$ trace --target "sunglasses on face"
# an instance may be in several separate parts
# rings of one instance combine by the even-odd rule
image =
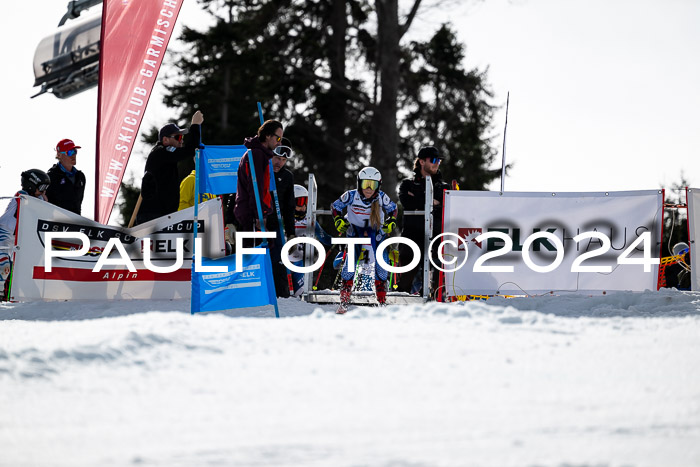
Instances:
[[[441,163],[442,159],[438,157],[432,157],[434,158],[430,158],[430,162],[434,164],[438,164],[439,165]]]
[[[176,135],[170,136],[171,139],[175,139],[179,142],[182,142],[184,137],[184,135],[182,134],[178,134]]]
[[[277,156],[289,158],[292,157],[293,153],[292,149],[290,147],[286,146],[277,146],[273,151]]]
[[[69,157],[73,157],[76,156],[77,152],[77,149],[72,149],[67,151],[61,152],[61,154],[63,154]]]
[[[306,197],[300,197],[296,198],[296,206],[301,207],[307,206],[308,200],[308,198]]]
[[[365,189],[369,188],[376,191],[379,186],[379,182],[375,180],[361,180],[361,189]]]
[[[41,192],[45,192],[48,189],[49,185],[50,184],[42,184],[38,186],[37,185],[37,190]]]

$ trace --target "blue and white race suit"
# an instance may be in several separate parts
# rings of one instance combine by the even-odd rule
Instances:
[[[340,213],[346,208],[345,218],[350,224],[346,236],[352,238],[369,237],[371,241],[371,260],[373,260],[378,244],[386,238],[387,234],[380,228],[375,230],[370,224],[371,205],[378,202],[380,209],[380,224],[384,223],[388,216],[396,217],[397,205],[384,192],[379,191],[377,195],[370,199],[364,199],[355,188],[346,192],[337,200],[331,206],[334,213]],[[375,260],[375,279],[385,281],[388,277],[388,272],[380,266]],[[341,273],[342,280],[351,280],[355,273],[348,271],[349,266],[347,260]],[[385,249],[384,260],[388,264],[388,253]],[[356,249],[356,258],[359,258],[359,245]]]

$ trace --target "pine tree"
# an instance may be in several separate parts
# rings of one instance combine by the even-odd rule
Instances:
[[[450,157],[443,170],[469,187],[482,188],[493,176],[487,169],[494,156],[487,137],[492,113],[485,73],[450,67],[464,59],[463,47],[448,28],[437,34],[432,43],[413,43],[401,48],[400,43],[422,3],[416,0],[406,16],[400,19],[397,0],[370,2],[366,0],[199,0],[216,19],[214,26],[203,32],[185,28],[181,39],[190,46],[175,62],[176,76],[167,89],[166,104],[178,109],[183,118],[199,107],[207,116],[202,140],[206,144],[240,144],[244,137],[253,135],[258,127],[256,100],[263,103],[264,117],[281,120],[302,168],[295,173],[296,182],[305,184],[308,173],[315,173],[319,189],[319,207],[323,209],[346,189],[354,187],[355,174],[363,165],[373,165],[382,172],[384,189],[394,198],[399,177],[399,157],[410,159],[421,144],[440,140]],[[421,94],[432,87],[440,100],[427,101]],[[441,47],[449,47],[446,58],[435,52]]]
[[[496,155],[488,137],[493,115],[493,107],[488,101],[493,96],[487,85],[486,72],[464,69],[465,53],[464,46],[460,43],[449,25],[445,24],[427,42],[412,42],[410,49],[411,56],[410,69],[405,71],[406,81],[404,108],[410,109],[402,123],[402,133],[406,136],[401,151],[405,166],[412,167],[416,152],[421,146],[434,145],[446,157],[441,165],[441,171],[446,179],[457,179],[462,189],[483,190],[501,171],[489,169]]]
[[[366,120],[363,109],[355,110],[351,102],[365,99],[360,81],[347,78],[346,64],[354,55],[357,24],[367,20],[366,6],[354,0],[304,2],[263,0],[253,2],[238,0],[211,0],[202,2],[217,18],[216,25],[202,33],[185,28],[181,39],[191,45],[191,51],[181,55],[176,62],[178,79],[167,88],[166,104],[181,109],[194,104],[208,115],[203,139],[206,144],[240,144],[246,136],[254,135],[259,124],[256,101],[262,102],[264,117],[281,120],[297,157],[304,161],[304,169],[296,174],[296,182],[304,182],[309,172],[317,173],[322,205],[326,205],[337,195],[338,187],[346,185],[346,159],[353,161],[361,152],[363,131],[348,132],[349,122],[361,127]]]

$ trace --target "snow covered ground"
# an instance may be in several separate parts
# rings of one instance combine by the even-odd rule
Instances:
[[[493,300],[486,302],[353,309],[345,316],[334,315],[332,306],[316,306],[289,299],[280,302],[281,320],[273,319],[271,309],[189,316],[189,302],[169,301],[23,303],[0,305],[0,466],[198,466],[203,465],[292,466],[700,466],[700,294],[671,291],[656,292]]]

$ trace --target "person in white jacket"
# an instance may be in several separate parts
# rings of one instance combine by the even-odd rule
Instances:
[[[12,255],[15,244],[15,239],[20,195],[25,195],[32,196],[47,202],[46,192],[49,187],[51,182],[49,177],[44,171],[37,169],[30,169],[21,174],[21,188],[10,201],[4,213],[0,218],[0,282],[2,282],[2,294],[0,301],[7,301],[9,294],[10,278],[12,267]]]

